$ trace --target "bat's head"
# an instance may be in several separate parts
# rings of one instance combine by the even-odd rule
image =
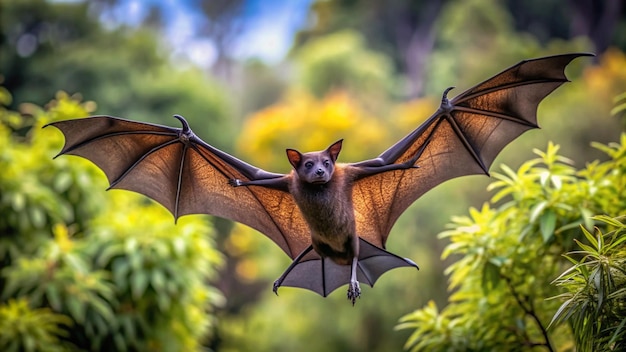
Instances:
[[[298,175],[299,179],[307,183],[314,184],[324,184],[331,180],[334,170],[336,161],[342,146],[342,139],[330,145],[326,150],[306,153],[301,153],[297,150],[291,149],[286,150],[289,161]]]

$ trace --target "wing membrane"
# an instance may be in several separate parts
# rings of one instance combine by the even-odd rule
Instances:
[[[193,134],[184,120],[182,129],[132,121],[106,116],[96,116],[88,118],[56,122],[51,125],[61,130],[66,139],[65,146],[59,155],[69,154],[83,157],[91,161],[104,171],[112,188],[129,190],[148,196],[164,206],[177,218],[189,214],[210,214],[240,222],[258,230],[274,241],[292,258],[310,244],[308,229],[290,194],[286,191],[257,187],[248,187],[236,189],[227,184],[229,179],[251,180],[255,177],[278,177],[283,176],[261,170],[207,144]]]
[[[563,69],[576,57],[592,55],[579,53],[554,56],[524,61],[471,88],[448,101],[444,94],[440,109],[423,124],[377,158],[388,164],[411,162],[420,168],[391,171],[360,179],[354,184],[353,199],[357,221],[357,233],[368,241],[383,248],[390,230],[401,213],[422,194],[446,180],[465,175],[486,174],[495,158],[505,146],[527,130],[537,127],[537,106],[543,99],[567,80]]]

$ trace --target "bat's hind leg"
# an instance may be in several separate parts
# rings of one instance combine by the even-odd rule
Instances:
[[[274,282],[273,287],[273,292],[277,295],[278,288],[280,287],[285,279],[289,274],[299,263],[301,259],[313,249],[313,245],[311,245],[308,247],[299,254],[292,262],[282,275]]]
[[[358,258],[354,257],[352,261],[352,265],[351,276],[347,294],[347,298],[352,301],[353,306],[357,298],[359,298],[361,291],[359,283],[357,279],[357,274]]]

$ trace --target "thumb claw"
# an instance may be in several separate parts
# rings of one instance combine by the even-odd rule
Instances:
[[[273,287],[273,291],[276,295],[277,297],[278,295],[278,289],[280,286],[280,282],[279,284],[278,279],[275,283],[274,281]]]

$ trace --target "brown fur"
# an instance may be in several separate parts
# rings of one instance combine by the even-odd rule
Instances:
[[[358,242],[355,223],[349,172],[343,164],[336,164],[330,180],[323,184],[314,184],[303,181],[298,173],[302,170],[293,170],[289,190],[295,200],[303,216],[309,225],[313,247],[318,254],[329,258],[337,263],[346,265],[350,264],[353,258],[358,256]]]

